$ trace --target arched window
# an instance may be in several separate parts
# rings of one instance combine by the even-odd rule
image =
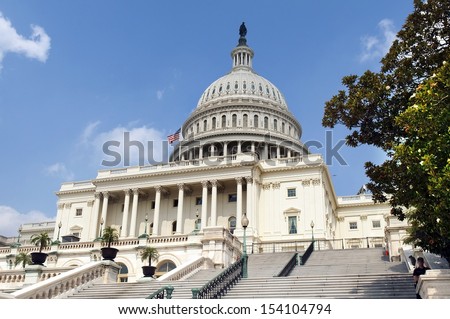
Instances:
[[[269,121],[268,117],[264,117],[264,129],[268,129],[268,119]]]
[[[221,127],[224,128],[226,127],[226,115],[222,115],[221,122]]]
[[[254,121],[253,126],[256,128],[258,128],[258,124],[259,120],[258,115],[254,115]]]
[[[243,127],[248,127],[248,116],[249,115],[245,114],[243,116]]]
[[[277,125],[277,119],[274,119],[273,126],[274,124],[274,130],[277,131],[278,130]]]
[[[199,133],[199,123],[197,123],[196,126],[196,133]]]
[[[291,134],[291,127],[289,124],[288,133],[290,136]]]
[[[285,133],[285,124],[286,123],[282,122],[282,133]]]
[[[238,115],[234,114],[232,116],[232,127],[236,127],[237,125],[237,116]]]
[[[119,271],[118,278],[118,282],[127,282],[128,280],[128,271],[129,273],[127,266],[124,264],[119,262],[118,265],[121,266],[121,267]]]
[[[176,233],[177,225],[177,221],[173,221],[172,224],[172,234],[175,234]]]
[[[236,218],[235,216],[231,216],[228,220],[228,228],[231,233],[234,233],[234,231],[236,228]]]
[[[207,131],[207,120],[204,120],[203,123],[203,131]]]
[[[158,265],[155,273],[157,277],[158,277],[176,268],[176,266],[173,262],[169,260],[164,260],[166,261],[163,261]]]
[[[212,119],[212,130],[216,129],[216,119],[214,116]]]

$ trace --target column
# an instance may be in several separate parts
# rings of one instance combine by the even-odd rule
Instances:
[[[264,154],[263,159],[269,159],[270,155],[269,157],[269,148],[267,143],[265,143],[264,146]]]
[[[254,153],[255,153],[255,142],[252,141],[251,144],[251,152]]]
[[[200,145],[199,148],[199,159],[203,159],[203,145]]]
[[[228,142],[224,142],[223,151],[223,155],[225,158],[228,154],[227,150],[228,144]]]
[[[103,200],[102,211],[101,218],[104,222],[104,226],[106,225],[107,217],[107,210],[109,198],[109,191],[108,193],[107,191],[102,193],[103,195]]]
[[[132,213],[130,225],[130,230],[129,237],[136,237],[136,227],[137,215],[138,207],[139,193],[139,189],[135,188],[137,189],[133,189],[133,194]]]
[[[255,222],[254,218],[255,218],[253,207],[253,181],[252,177],[246,177],[247,187],[247,194],[246,201],[247,199],[246,208],[247,216],[249,220],[249,226],[251,226]]]
[[[216,226],[217,224],[217,180],[211,180],[210,182],[212,186],[212,190],[211,209],[211,226]]]
[[[291,151],[289,148],[287,152],[287,157],[290,158],[291,156]]]
[[[207,225],[207,207],[208,187],[208,181],[202,181],[202,198],[201,217],[201,230],[203,230]]]
[[[237,154],[241,154],[241,147],[242,143],[243,142],[239,141],[238,142]]]
[[[99,192],[95,192],[94,195],[95,198],[93,208],[93,223],[91,223],[92,227],[91,229],[90,238],[93,239],[97,238],[99,233],[99,216],[100,210],[99,212],[100,206],[100,199],[101,193]]]
[[[121,234],[119,235],[122,237],[127,237],[128,231],[128,222],[129,210],[130,196],[131,192],[128,188],[127,190],[124,190],[125,196],[124,204],[124,208],[122,222]]]
[[[179,190],[178,197],[177,217],[176,232],[176,234],[182,234],[183,216],[183,210],[184,190],[184,184],[182,183],[178,184],[177,185]]]
[[[276,155],[277,159],[279,159],[281,155],[280,148],[279,144],[278,146],[277,144],[277,151]]]
[[[159,223],[160,211],[161,191],[162,187],[160,186],[155,186],[156,195],[155,196],[155,207],[154,212],[153,231],[152,236],[159,236]]]
[[[241,223],[242,217],[242,177],[237,177],[235,179],[237,183],[237,196],[236,215],[236,228],[240,228],[242,227]]]

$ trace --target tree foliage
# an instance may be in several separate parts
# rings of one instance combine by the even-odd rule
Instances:
[[[156,262],[158,260],[159,256],[159,254],[156,248],[147,246],[143,251],[141,255],[141,260],[143,261],[148,259],[149,266],[151,266],[151,262],[152,260]]]
[[[102,243],[106,243],[108,248],[110,248],[112,243],[117,242],[119,239],[119,234],[116,228],[115,228],[111,226],[107,226],[103,231],[102,238],[101,236],[102,242]]]
[[[47,232],[43,232],[41,233],[32,235],[31,238],[31,243],[39,247],[39,252],[41,253],[43,249],[43,248],[47,247],[51,245],[52,241]]]
[[[398,189],[395,195],[395,202],[411,209],[406,211],[406,216],[411,224],[410,237],[408,241],[428,250],[442,255],[450,260],[450,123],[450,63],[446,62],[441,69],[420,85],[411,99],[411,106],[396,118],[396,123],[405,130],[405,137],[395,146],[392,161],[394,168],[401,166],[403,174],[399,184],[394,186]]]
[[[442,65],[450,59],[450,0],[414,0],[414,11],[409,15],[388,52],[381,61],[381,68],[379,72],[367,71],[360,76],[350,75],[343,77],[342,82],[345,88],[326,102],[322,124],[327,127],[333,127],[339,123],[351,130],[346,139],[348,145],[355,147],[362,144],[374,145],[386,151],[389,158],[379,166],[370,162],[366,163],[366,173],[371,181],[367,186],[372,192],[376,201],[389,201],[393,207],[392,213],[401,219],[408,217],[412,225],[411,241],[429,250],[449,256],[436,242],[448,241],[449,217],[448,202],[442,199],[448,194],[448,151],[449,120],[447,110],[449,106],[444,78],[449,76],[447,66]],[[444,233],[436,233],[437,218],[447,230],[444,241]],[[419,113],[420,105],[424,105],[427,112]]]
[[[22,268],[25,268],[25,266],[31,264],[32,262],[31,255],[25,252],[21,252],[16,256],[15,261],[15,266],[21,264]]]

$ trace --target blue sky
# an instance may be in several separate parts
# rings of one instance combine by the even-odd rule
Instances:
[[[62,1],[0,0],[0,132],[2,139],[0,162],[0,234],[14,236],[20,223],[51,220],[56,216],[56,192],[64,181],[93,179],[105,157],[101,148],[104,141],[120,138],[125,130],[135,140],[160,142],[179,127],[195,107],[204,89],[213,81],[231,70],[230,50],[237,44],[239,24],[245,20],[248,30],[247,39],[255,54],[253,64],[255,71],[275,84],[284,94],[290,109],[303,126],[303,142],[315,140],[325,144],[325,129],[321,125],[324,103],[341,88],[341,76],[361,73],[368,69],[379,70],[379,62],[412,9],[412,0],[342,1],[319,0],[313,1],[288,0],[284,1],[138,1]],[[384,156],[380,151],[367,147],[354,148],[342,147],[340,153],[348,165],[331,162],[330,167],[337,195],[354,195],[366,180],[363,165],[367,161],[381,162]],[[338,127],[333,130],[333,146],[346,134],[345,129]],[[325,148],[310,150],[325,154]]]

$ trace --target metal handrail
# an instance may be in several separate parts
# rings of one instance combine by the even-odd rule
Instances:
[[[281,271],[276,275],[273,277],[285,277],[289,275],[289,274],[296,265],[297,263],[297,259],[298,253],[295,253],[289,261]]]
[[[172,295],[174,288],[175,287],[168,285],[170,286],[165,286],[160,288],[156,291],[151,294],[147,297],[144,299],[172,299]]]
[[[242,275],[242,270],[244,259],[242,256],[241,259],[234,263],[219,274],[200,288],[192,288],[192,299],[218,299],[225,295],[229,289],[237,283],[241,279]]]
[[[315,241],[312,241],[311,243],[303,255],[300,256],[300,265],[304,265],[307,261],[314,250],[314,245]]]

